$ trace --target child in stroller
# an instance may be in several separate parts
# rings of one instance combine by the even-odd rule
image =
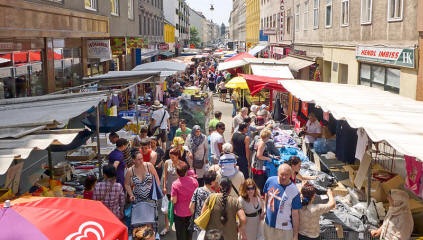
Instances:
[[[132,231],[132,239],[136,240],[140,239],[145,240],[160,240],[160,237],[158,233],[158,213],[156,201],[151,202],[140,202],[136,203],[132,206],[131,217],[131,223],[129,231],[131,233]]]

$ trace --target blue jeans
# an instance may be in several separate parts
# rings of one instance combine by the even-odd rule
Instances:
[[[233,110],[232,117],[235,117],[237,113],[236,110],[237,112],[237,104],[235,100],[232,100],[233,106]]]
[[[172,142],[175,136],[176,132],[176,130],[180,127],[176,126],[172,126],[171,125],[170,130],[168,134],[168,140]]]

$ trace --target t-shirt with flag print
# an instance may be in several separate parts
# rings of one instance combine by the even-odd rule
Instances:
[[[279,184],[277,175],[267,179],[263,191],[267,197],[267,207],[265,221],[268,226],[279,229],[284,230],[293,230],[291,214],[293,209],[297,210],[302,208],[299,190],[296,185],[292,182],[286,186]]]

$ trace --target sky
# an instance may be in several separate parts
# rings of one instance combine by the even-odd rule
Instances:
[[[229,25],[228,20],[229,20],[230,12],[232,9],[232,0],[186,0],[187,4],[193,9],[197,11],[201,11],[206,18],[220,25],[222,24],[222,22],[227,26]],[[210,10],[210,4],[213,4],[215,10],[212,13]]]

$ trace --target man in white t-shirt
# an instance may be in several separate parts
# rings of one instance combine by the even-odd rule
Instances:
[[[223,152],[222,147],[225,141],[223,135],[223,134],[225,130],[225,124],[221,122],[220,122],[216,124],[216,130],[212,132],[210,136],[210,140],[211,160],[211,165],[216,164],[217,164],[220,158],[221,153]]]
[[[161,145],[163,149],[166,149],[167,136],[167,132],[170,128],[170,124],[169,120],[170,116],[168,112],[164,109],[162,104],[158,101],[156,100],[152,106],[154,110],[151,117],[150,128],[151,133],[154,134],[156,128],[159,128],[159,134],[155,136],[160,140],[161,140]]]
[[[316,139],[321,137],[322,133],[321,125],[320,124],[317,120],[317,118],[315,114],[314,113],[310,113],[308,122],[306,123],[305,132],[305,143],[307,143],[311,145],[311,148]]]

